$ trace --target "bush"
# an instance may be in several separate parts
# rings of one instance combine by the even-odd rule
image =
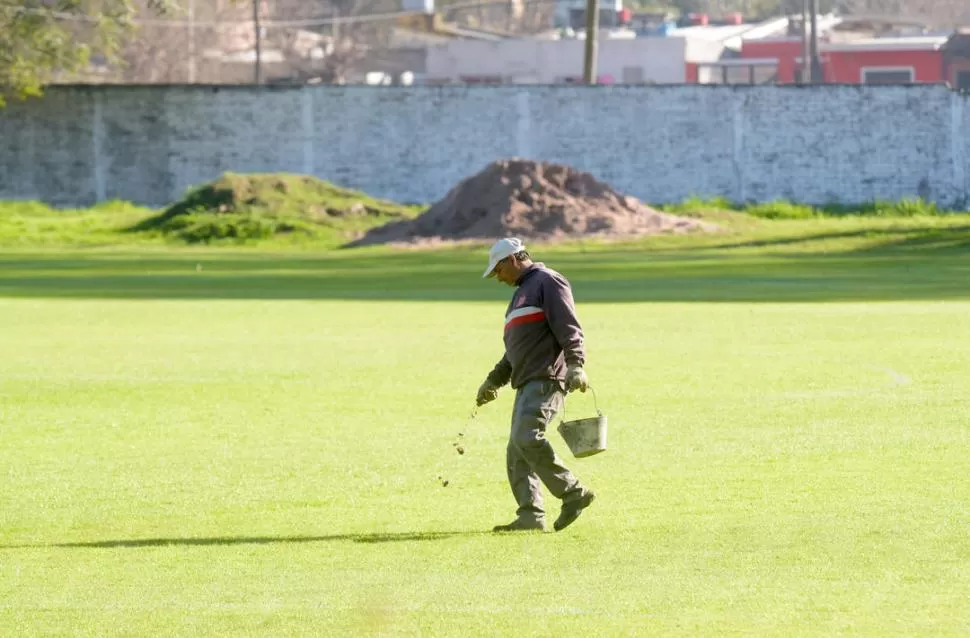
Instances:
[[[660,209],[675,214],[687,215],[715,211],[726,211],[739,212],[758,218],[776,220],[792,220],[828,217],[863,216],[893,218],[947,215],[951,212],[939,208],[935,203],[916,198],[905,198],[898,201],[878,200],[855,205],[841,204],[832,204],[821,206],[794,203],[786,200],[774,200],[769,202],[741,204],[735,203],[723,197],[702,198],[690,197],[681,202],[663,205]]]
[[[886,206],[881,208],[882,212],[880,216],[895,217],[938,216],[943,214],[933,202],[929,202],[919,199],[903,199],[898,202],[890,203]]]
[[[226,216],[208,213],[190,213],[172,218],[160,229],[189,243],[210,243],[214,241],[231,240],[242,242],[249,240],[264,239],[273,236],[276,226],[275,221],[255,216],[239,215]]]
[[[809,219],[819,217],[820,215],[819,211],[813,207],[806,205],[802,205],[780,200],[757,204],[751,204],[745,207],[742,212],[749,214],[756,217],[767,219]]]
[[[670,203],[658,207],[659,210],[673,214],[683,214],[688,215],[691,213],[716,210],[737,210],[733,204],[726,198],[722,197],[714,197],[706,199],[695,196],[691,196],[678,203]]]

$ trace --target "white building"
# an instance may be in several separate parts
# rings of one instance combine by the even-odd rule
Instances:
[[[428,48],[427,56],[427,82],[432,83],[550,84],[582,81],[585,53],[585,41],[581,39],[556,40],[514,39],[491,42],[467,40],[457,40]],[[686,39],[671,37],[616,39],[603,37],[598,43],[597,70],[600,83],[648,83],[671,84],[685,82]]]

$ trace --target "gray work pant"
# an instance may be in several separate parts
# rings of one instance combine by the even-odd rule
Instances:
[[[567,501],[580,497],[583,489],[578,480],[563,464],[546,438],[546,430],[563,407],[565,395],[558,382],[551,380],[539,380],[526,383],[517,392],[514,403],[510,438],[507,449],[507,469],[509,485],[518,505],[517,518],[542,521],[545,515],[539,481],[557,498]]]

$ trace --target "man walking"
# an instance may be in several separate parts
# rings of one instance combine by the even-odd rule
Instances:
[[[500,388],[509,383],[516,392],[507,455],[508,482],[518,506],[516,518],[510,524],[496,526],[493,531],[545,530],[545,516],[540,481],[562,503],[561,512],[554,524],[554,530],[559,531],[570,525],[596,498],[564,465],[545,436],[547,427],[563,407],[566,392],[588,390],[588,380],[584,370],[585,354],[582,329],[576,313],[570,284],[562,274],[532,260],[519,238],[505,238],[496,242],[489,251],[489,263],[482,278],[493,278],[516,289],[506,312],[504,334],[505,353],[478,390],[477,402],[479,406],[496,399]]]

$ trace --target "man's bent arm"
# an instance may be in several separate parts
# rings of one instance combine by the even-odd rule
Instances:
[[[508,383],[511,379],[512,367],[506,355],[504,353],[502,358],[494,367],[487,377],[488,382],[495,387],[501,387]]]

